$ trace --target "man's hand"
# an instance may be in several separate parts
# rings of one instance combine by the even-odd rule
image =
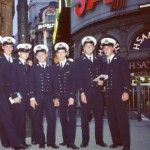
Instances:
[[[81,93],[81,101],[86,104],[87,103],[86,96],[84,93]]]
[[[60,105],[59,99],[53,99],[54,105],[54,107],[59,107]]]
[[[13,99],[14,101],[14,103],[19,103],[20,104],[21,103],[21,99],[18,97],[17,97]]]
[[[73,98],[69,98],[68,101],[68,107],[72,105],[74,105],[74,99]]]
[[[102,80],[98,80],[98,85],[102,86],[104,83],[104,81]]]
[[[30,101],[30,105],[34,110],[35,108],[38,104],[37,104],[36,100],[32,100]]]
[[[125,91],[122,95],[122,99],[123,101],[127,101],[129,98],[129,94],[126,92]]]

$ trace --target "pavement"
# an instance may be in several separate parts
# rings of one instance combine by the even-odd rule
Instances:
[[[131,150],[150,150],[150,120],[143,117],[141,122],[137,121],[135,118],[131,117],[129,121],[130,121],[131,140]],[[99,146],[95,144],[95,136],[94,130],[95,130],[94,126],[95,126],[93,118],[92,121],[90,123],[90,140],[89,144],[87,148],[79,148],[82,150],[112,150],[122,150],[122,147],[120,147],[113,149],[108,147],[104,148]],[[112,143],[110,132],[109,130],[107,117],[105,117],[104,120],[104,140],[107,145],[111,145]],[[80,117],[77,117],[76,129],[76,139],[75,144],[78,146],[80,146],[82,140],[81,135],[81,122]],[[59,118],[57,118],[56,137],[56,144],[57,144],[62,142],[62,138],[61,129]],[[39,150],[39,149],[38,145],[32,145],[32,147],[28,149],[31,150]],[[59,146],[61,147],[57,150],[68,150],[70,149],[63,146]],[[31,142],[31,138],[27,136],[26,141],[29,145]],[[7,148],[7,149],[2,147],[0,143],[0,150],[11,150],[11,148]],[[46,132],[46,122],[44,119],[44,129]],[[49,150],[53,148],[50,147],[45,147],[45,150]],[[40,150],[42,150],[41,148]]]

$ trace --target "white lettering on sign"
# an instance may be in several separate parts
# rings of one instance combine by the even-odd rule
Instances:
[[[52,24],[46,23],[48,24],[44,24],[38,25],[38,30],[45,28],[49,29],[54,27],[54,23],[50,23]]]
[[[134,45],[133,48],[135,50],[139,50],[141,45],[145,40],[150,39],[150,32],[148,32],[147,35],[143,34],[137,37],[135,43],[132,45]]]
[[[130,69],[143,69],[146,68],[144,69],[150,68],[149,65],[150,64],[149,61],[137,61],[135,62],[131,62],[129,63]]]

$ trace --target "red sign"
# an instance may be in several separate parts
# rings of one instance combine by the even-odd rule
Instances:
[[[94,6],[96,2],[100,2],[102,0],[76,0],[76,5],[74,9],[75,10],[75,14],[76,16],[80,16],[86,11],[91,10]],[[103,2],[104,4],[113,3],[112,6],[111,11],[120,10],[118,9],[123,9],[125,6],[125,0],[103,0]]]

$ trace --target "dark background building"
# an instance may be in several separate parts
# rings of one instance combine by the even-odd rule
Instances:
[[[128,0],[122,0],[117,2],[116,0],[111,0],[97,1],[93,3],[89,0],[82,0],[82,3],[73,0],[71,6],[72,4],[71,11],[71,31],[72,39],[74,43],[74,56],[76,57],[83,53],[82,52],[81,39],[87,35],[91,35],[95,37],[98,41],[96,53],[98,54],[102,54],[101,48],[100,46],[100,42],[103,37],[111,37],[116,39],[117,43],[116,47],[116,51],[119,55],[127,57],[129,61],[131,72],[135,76],[144,76],[148,77],[145,82],[150,82],[149,75],[150,77],[150,18],[149,20],[150,12],[150,0],[140,0],[142,1],[136,0],[132,1]]]

